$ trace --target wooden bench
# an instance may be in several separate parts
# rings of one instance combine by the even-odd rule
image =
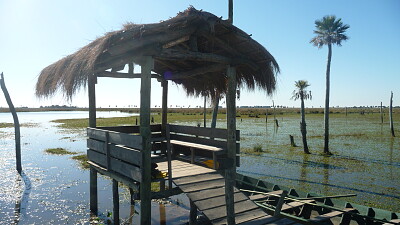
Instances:
[[[182,141],[174,140],[170,140],[170,142],[172,146],[177,145],[187,147],[190,149],[190,161],[192,164],[195,163],[195,158],[196,154],[195,151],[198,150],[207,151],[212,152],[213,168],[213,169],[217,169],[218,168],[217,157],[217,153],[222,154],[224,150],[221,148],[200,144],[193,143]]]
[[[190,156],[189,162],[195,163],[197,157],[203,157],[208,158],[213,160],[212,167],[214,169],[221,168],[220,164],[223,160],[225,158],[227,146],[227,130],[218,128],[209,128],[174,125],[167,125],[167,132],[169,136],[169,140],[171,145],[172,155],[178,158],[180,153],[185,154]],[[236,143],[236,153],[239,154],[240,152],[240,147],[239,143]],[[236,134],[236,141],[240,140],[239,132],[237,129]],[[237,156],[236,162],[239,167],[239,156]]]
[[[329,220],[334,217],[340,216],[348,212],[350,212],[356,210],[353,208],[346,208],[341,211],[337,211],[335,210],[325,214],[319,215],[310,219],[309,221],[313,223],[321,223],[321,222]]]

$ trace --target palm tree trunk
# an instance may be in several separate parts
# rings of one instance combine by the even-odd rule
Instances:
[[[389,109],[390,126],[390,128],[392,137],[395,137],[393,122],[392,106],[393,100],[393,92],[391,92],[390,102]]]
[[[306,129],[305,114],[304,97],[305,96],[301,95],[301,125],[300,123],[301,128],[302,138],[304,151],[306,154],[310,154],[308,147],[306,135],[307,133]]]
[[[212,118],[211,127],[212,128],[216,128],[216,124],[218,111],[219,107],[219,96],[217,93],[214,100],[213,108],[214,106],[213,111]]]
[[[324,138],[324,153],[329,154],[330,154],[329,149],[329,105],[330,85],[330,68],[332,52],[332,46],[330,42],[328,45],[328,58],[327,62],[326,79],[326,96],[325,101],[324,120],[325,131]]]

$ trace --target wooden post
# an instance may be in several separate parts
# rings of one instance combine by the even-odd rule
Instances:
[[[117,182],[114,178],[112,181],[113,203],[113,220],[114,224],[120,224],[119,221],[119,199],[118,184],[118,180]]]
[[[21,153],[20,134],[20,126],[18,117],[15,109],[7,89],[5,85],[3,73],[1,73],[0,80],[0,85],[5,97],[11,113],[13,117],[15,133],[15,137],[16,157],[16,169],[19,174],[21,174],[22,170],[21,159]]]
[[[89,76],[88,85],[89,104],[89,127],[95,128],[96,126],[96,101],[95,90],[95,86],[97,82],[97,79],[95,75],[91,75],[93,76]]]
[[[290,139],[291,146],[293,147],[297,147],[297,146],[294,141],[294,137],[291,135],[289,135]]]
[[[390,103],[389,110],[390,124],[390,128],[392,137],[395,137],[393,122],[392,108],[393,98],[393,92],[391,92]]]
[[[207,114],[206,105],[206,95],[204,95],[204,110],[203,114],[204,122],[204,127],[206,127],[206,112]]]
[[[383,112],[382,101],[380,107],[380,112],[381,122],[383,125]]]
[[[167,107],[168,101],[168,81],[166,80],[164,80],[161,82],[163,90],[162,95],[162,127],[162,134],[165,138],[166,137],[166,133],[167,117],[167,113],[168,105]]]
[[[228,19],[231,24],[233,24],[233,0],[229,0],[229,4],[228,8],[229,6],[228,15]]]
[[[189,225],[196,225],[197,223],[197,208],[195,204],[194,204],[192,200],[190,200],[190,210]]]
[[[96,169],[93,168],[93,166],[90,166],[90,212],[92,216],[97,216],[98,212],[98,203],[97,186],[97,173]]]
[[[236,170],[236,68],[228,65],[227,70],[227,74],[228,82],[226,102],[227,110],[227,133],[228,131],[227,140],[227,156],[229,163],[228,167],[225,171],[225,193],[227,216],[227,221],[228,225],[235,224],[235,218],[234,199],[233,188],[235,184]]]
[[[89,110],[89,127],[95,128],[96,126],[96,106],[95,89],[96,79],[95,75],[91,75],[93,76],[89,76],[88,85]],[[97,170],[92,167],[94,166],[90,166],[90,211],[93,216],[97,216],[98,212],[98,199],[97,180]]]
[[[142,137],[142,163],[141,168],[142,176],[140,184],[140,188],[141,210],[140,214],[141,216],[141,224],[144,225],[151,224],[151,148],[150,113],[151,87],[151,72],[153,68],[154,64],[153,58],[149,56],[143,56],[141,64],[141,75],[140,118],[140,134]]]
[[[286,197],[288,193],[286,190],[283,190],[283,191],[278,201],[276,208],[274,212],[274,216],[279,216],[283,205],[284,204],[284,200]]]

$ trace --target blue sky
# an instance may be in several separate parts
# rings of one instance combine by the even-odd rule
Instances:
[[[347,33],[350,38],[342,47],[334,46],[331,70],[331,106],[359,106],[389,104],[390,91],[394,91],[394,105],[400,105],[400,0],[303,0],[234,0],[234,25],[251,34],[253,38],[267,48],[276,59],[282,69],[278,77],[278,87],[273,96],[267,96],[265,92],[257,90],[253,93],[243,89],[238,105],[272,105],[272,99],[276,105],[299,106],[300,103],[290,100],[295,80],[306,79],[312,85],[308,88],[313,92],[313,100],[305,102],[307,107],[319,107],[324,105],[325,91],[325,75],[327,55],[327,47],[319,49],[308,43],[313,36],[314,21],[326,15],[335,15],[351,26]],[[33,95],[38,74],[43,68],[86,45],[106,32],[120,29],[125,22],[144,23],[153,23],[173,17],[191,5],[227,19],[228,9],[228,0],[211,1],[207,0],[186,1],[182,0],[113,1],[107,0],[71,0],[65,1],[43,0],[0,0],[0,72],[4,72],[6,84],[15,106],[36,106],[58,104],[88,106],[87,94],[84,88],[73,98],[72,102],[68,102],[59,94],[49,99],[38,99]],[[140,80],[119,80],[101,77],[97,86],[97,103],[100,107],[139,105]],[[178,86],[170,84],[169,105],[190,106],[202,105],[202,99],[187,97]],[[152,106],[161,105],[161,88],[157,82],[152,82]],[[0,94],[0,107],[7,107],[6,100]]]

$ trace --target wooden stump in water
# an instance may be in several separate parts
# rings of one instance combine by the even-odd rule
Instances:
[[[297,147],[297,146],[294,141],[294,137],[291,135],[289,135],[290,139],[291,146],[293,147]]]

